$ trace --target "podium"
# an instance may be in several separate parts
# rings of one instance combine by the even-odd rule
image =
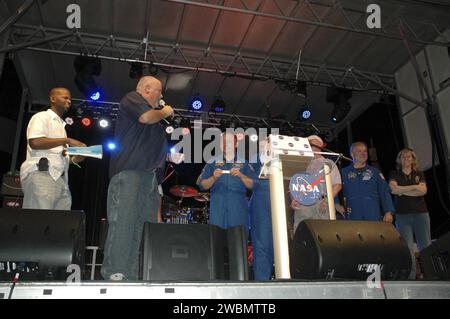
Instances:
[[[314,153],[307,138],[270,134],[268,138],[267,143],[265,147],[263,165],[259,176],[260,178],[269,179],[272,220],[273,241],[274,249],[275,275],[277,279],[291,279],[290,268],[286,211],[284,180],[289,179],[298,172],[306,171],[309,165],[314,158]],[[327,194],[330,215],[330,219],[336,219],[335,215],[334,200],[332,193],[332,187],[330,175],[332,169],[328,165],[324,165]],[[340,155],[333,153],[326,153],[320,152],[320,154],[327,154]]]

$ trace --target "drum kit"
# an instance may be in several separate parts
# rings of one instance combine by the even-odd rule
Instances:
[[[167,197],[163,200],[162,217],[165,223],[180,224],[207,224],[209,217],[209,208],[210,194],[198,192],[198,190],[191,186],[183,185],[175,185],[168,190],[172,195],[181,198],[175,202],[170,203],[171,201],[169,197]],[[204,207],[191,207],[182,205],[185,198],[192,198],[196,201],[204,204]]]

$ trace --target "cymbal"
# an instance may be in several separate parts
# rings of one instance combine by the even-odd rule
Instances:
[[[205,202],[210,201],[210,193],[199,193],[193,198],[197,201],[201,202]]]
[[[174,185],[176,186],[172,186],[169,190],[170,193],[178,197],[193,197],[197,195],[198,193],[197,189],[196,189],[193,187],[185,185]]]

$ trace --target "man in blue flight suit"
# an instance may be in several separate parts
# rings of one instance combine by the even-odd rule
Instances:
[[[274,259],[272,231],[272,222],[269,179],[259,179],[258,176],[263,159],[264,153],[264,147],[267,140],[262,140],[260,144],[260,156],[255,155],[256,158],[251,158],[251,162],[257,170],[253,180],[253,193],[249,203],[250,217],[250,230],[253,253],[253,271],[255,280],[269,280],[272,274]]]
[[[388,222],[392,222],[394,209],[389,187],[382,174],[378,169],[367,164],[368,155],[366,143],[360,142],[356,142],[351,145],[350,151],[353,161],[353,163],[342,170],[342,175],[344,194],[348,215],[348,219],[353,220],[365,220],[380,221],[381,217],[380,208],[382,208],[384,213],[382,220]],[[344,209],[338,204],[337,209],[340,213]]]
[[[210,206],[210,216],[209,223],[225,229],[239,225],[243,225],[248,234],[248,223],[249,219],[248,202],[246,196],[247,189],[253,188],[253,181],[251,177],[254,172],[253,168],[246,162],[237,158],[236,153],[237,139],[235,135],[227,132],[222,135],[221,146],[224,155],[217,158],[212,162],[206,164],[196,183],[203,191],[210,190],[211,197]]]

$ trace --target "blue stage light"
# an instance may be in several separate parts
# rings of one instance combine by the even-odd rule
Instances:
[[[312,113],[309,107],[305,106],[301,108],[298,114],[298,120],[301,121],[305,121],[309,119],[311,117]]]
[[[196,95],[191,99],[190,103],[189,108],[194,111],[201,111],[203,108],[205,104],[203,100],[197,95]]]
[[[94,92],[90,95],[90,99],[94,101],[98,101],[101,97],[101,95],[100,91],[96,91]]]
[[[112,151],[116,149],[117,147],[116,143],[114,142],[108,142],[107,145],[108,150]]]

